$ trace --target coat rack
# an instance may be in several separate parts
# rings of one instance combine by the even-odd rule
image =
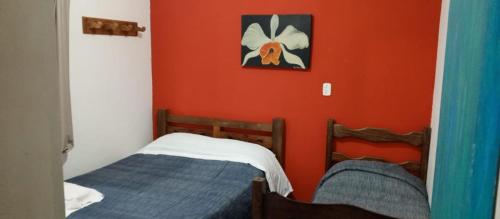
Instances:
[[[125,36],[138,36],[138,32],[143,32],[147,29],[144,27],[139,27],[137,22],[133,22],[107,19],[87,17],[82,17],[82,21],[83,33],[86,34],[112,35]]]

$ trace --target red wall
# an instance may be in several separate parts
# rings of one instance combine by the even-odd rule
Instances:
[[[403,132],[422,128],[430,123],[440,7],[440,0],[315,0],[215,0],[211,1],[191,0],[151,0],[154,108],[164,107],[170,109],[172,113],[257,121],[269,121],[274,117],[286,118],[286,171],[295,189],[295,195],[301,200],[309,200],[324,171],[324,164],[327,118],[333,118],[352,127],[373,126],[385,127]],[[311,67],[308,71],[244,68],[240,66],[241,14],[274,14],[313,14]],[[343,144],[339,146],[341,150],[351,155],[369,154],[389,157],[392,161],[420,158],[417,150],[389,145],[382,149],[354,144]],[[322,82],[332,82],[334,94],[330,97],[321,96]]]

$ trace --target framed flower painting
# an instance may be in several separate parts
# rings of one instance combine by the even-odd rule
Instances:
[[[274,15],[242,15],[241,61],[242,66],[262,66],[286,68],[309,69],[310,60],[311,20],[311,15]]]

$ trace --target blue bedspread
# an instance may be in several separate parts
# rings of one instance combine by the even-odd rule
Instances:
[[[256,176],[264,176],[263,172],[247,164],[232,162],[195,159],[163,155],[157,155],[135,154],[108,166],[78,177],[66,181],[83,186],[93,188],[104,194],[103,200],[73,213],[68,218],[98,218],[109,219],[118,218],[122,219],[157,218],[250,218],[251,200],[251,181]]]
[[[398,165],[372,161],[356,161],[352,160],[342,162],[335,165],[328,171],[322,179],[315,193],[313,203],[345,204],[352,205],[384,215],[396,218],[428,219],[430,213],[426,189],[424,183],[418,178],[410,174]]]

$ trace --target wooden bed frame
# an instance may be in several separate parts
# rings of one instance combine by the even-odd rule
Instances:
[[[337,204],[316,204],[296,201],[283,197],[276,193],[271,193],[267,191],[265,179],[261,177],[256,177],[253,182],[252,193],[252,219],[271,218],[305,218],[309,219],[322,218],[390,218],[364,209],[353,206]],[[335,150],[336,149],[334,140],[342,138],[354,138],[372,142],[377,142],[406,143],[421,149],[421,159],[420,163],[413,161],[406,161],[398,164],[410,172],[416,174],[425,182],[426,177],[430,138],[430,128],[425,128],[421,131],[404,134],[397,134],[386,129],[372,128],[352,129],[340,124],[336,124],[335,120],[329,119],[327,125],[327,138],[325,168],[325,172],[329,170],[334,164],[345,160],[372,160],[388,162],[382,158],[366,156],[354,158],[349,157]]]
[[[327,125],[327,140],[325,166],[325,172],[329,170],[334,164],[345,160],[371,160],[391,163],[383,158],[377,157],[366,156],[354,158],[349,157],[335,150],[336,148],[335,140],[345,138],[353,138],[376,143],[404,143],[419,148],[421,152],[421,157],[420,162],[410,161],[405,161],[398,164],[409,172],[419,176],[425,184],[426,179],[429,151],[431,129],[426,127],[421,131],[416,131],[405,134],[398,134],[386,129],[376,128],[370,128],[352,129],[340,124],[336,124],[335,120],[329,119]]]
[[[157,132],[159,137],[169,133],[180,132],[184,132],[204,135],[219,138],[226,138],[249,142],[258,144],[269,149],[275,154],[277,159],[282,166],[284,165],[284,141],[285,123],[283,118],[274,118],[271,123],[263,123],[239,121],[212,118],[191,116],[171,115],[167,109],[158,109],[158,117]]]

